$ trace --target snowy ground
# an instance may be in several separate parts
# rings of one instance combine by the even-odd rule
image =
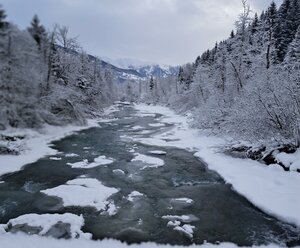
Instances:
[[[135,140],[149,145],[166,146],[173,146],[194,151],[196,156],[206,162],[209,168],[218,172],[224,179],[227,183],[231,184],[234,190],[245,197],[253,204],[267,213],[274,216],[283,221],[300,226],[300,199],[298,195],[300,182],[300,174],[294,171],[286,172],[280,167],[275,165],[267,166],[256,161],[248,159],[242,159],[230,157],[223,154],[220,149],[225,146],[227,142],[225,139],[206,135],[202,133],[198,130],[189,128],[189,117],[176,115],[173,111],[165,107],[146,105],[141,104],[135,105],[135,109],[144,115],[162,114],[164,117],[160,119],[160,122],[173,124],[176,126],[170,131],[159,134],[150,138],[134,138]],[[297,167],[297,156],[289,156],[283,154],[277,159],[293,165]]]

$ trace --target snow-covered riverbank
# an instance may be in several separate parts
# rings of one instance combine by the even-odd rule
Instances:
[[[138,138],[137,140],[145,144],[163,146],[173,146],[194,151],[196,156],[206,162],[209,168],[218,172],[224,179],[227,183],[231,184],[234,190],[248,199],[253,204],[265,212],[281,220],[295,225],[300,226],[300,199],[298,196],[300,181],[300,175],[296,172],[286,172],[280,167],[276,165],[267,166],[256,161],[248,159],[233,158],[224,154],[221,149],[228,143],[225,139],[206,135],[195,129],[189,128],[188,117],[176,115],[173,111],[165,107],[147,105],[139,104],[134,107],[142,114],[150,114],[157,113],[164,116],[156,121],[162,123],[170,123],[175,124],[175,128],[165,133],[161,133],[150,138]]]
[[[25,137],[22,139],[18,139],[15,141],[9,143],[9,146],[16,150],[21,154],[17,155],[0,155],[0,176],[9,173],[15,172],[21,169],[26,164],[32,163],[45,156],[53,155],[57,154],[57,151],[49,146],[49,143],[63,138],[76,132],[98,126],[98,123],[104,120],[101,118],[87,120],[87,124],[84,126],[69,125],[67,126],[52,126],[46,125],[41,129],[37,130],[29,129],[15,129],[11,128],[1,132],[0,135],[6,135],[12,137]],[[102,116],[105,116],[116,110],[115,106],[112,106],[105,109]],[[1,142],[4,144],[6,142]]]
[[[38,130],[26,129],[9,129],[1,134],[12,136],[24,136],[24,139],[16,141],[13,145],[17,148],[21,155],[0,155],[0,175],[17,171],[21,169],[24,165],[35,162],[40,158],[44,156],[50,155],[54,155],[58,152],[50,147],[49,148],[49,143],[58,140],[75,132],[93,127],[98,125],[96,120],[88,120],[88,124],[85,126],[66,126],[62,127],[56,126],[46,126],[42,129]]]

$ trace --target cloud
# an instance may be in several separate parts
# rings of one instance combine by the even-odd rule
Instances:
[[[71,35],[79,37],[79,41],[87,52],[95,55],[116,58],[128,57],[168,64],[181,64],[192,60],[206,49],[213,47],[215,42],[227,38],[241,9],[241,0],[226,1],[222,0],[28,0],[24,1],[16,0],[1,0],[8,13],[9,19],[23,28],[27,27],[33,15],[38,14],[44,25],[50,29],[56,23],[69,26]],[[251,3],[256,11],[260,11],[268,6],[272,0],[251,0]]]

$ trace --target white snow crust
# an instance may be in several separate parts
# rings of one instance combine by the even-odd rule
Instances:
[[[102,183],[95,179],[89,178],[78,178],[73,180],[69,181],[64,185],[59,186],[54,188],[41,191],[43,193],[51,196],[55,196],[61,198],[65,207],[70,206],[93,207],[97,209],[98,211],[105,210],[107,203],[108,205],[107,199],[112,195],[118,192],[118,189],[107,187],[102,184]]]

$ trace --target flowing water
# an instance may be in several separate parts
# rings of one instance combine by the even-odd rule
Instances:
[[[172,127],[170,124],[165,127],[149,127],[148,123],[155,123],[155,119],[159,115],[141,117],[135,115],[135,111],[131,106],[120,105],[119,110],[110,116],[115,119],[105,123],[100,123],[98,127],[78,132],[52,144],[60,153],[61,160],[55,161],[45,157],[32,164],[26,165],[22,171],[3,176],[0,180],[5,182],[0,185],[0,223],[6,223],[11,219],[29,213],[67,213],[82,214],[85,220],[84,232],[93,233],[93,239],[113,238],[132,243],[147,241],[162,243],[186,245],[193,243],[201,244],[206,241],[211,243],[224,242],[231,242],[241,245],[255,245],[274,243],[288,245],[300,244],[299,229],[281,222],[257,209],[243,197],[234,192],[230,185],[226,184],[218,174],[209,170],[205,164],[188,151],[171,147],[160,147],[148,146],[122,138],[124,135],[131,136],[140,133],[132,127],[139,126],[152,132],[141,136],[147,137]],[[114,215],[104,214],[91,207],[63,207],[61,199],[43,194],[41,190],[52,188],[63,184],[82,175],[100,180],[105,186],[118,188],[119,192],[109,198],[114,201],[118,212]],[[168,215],[189,215],[188,224],[195,226],[193,238],[187,236],[167,226],[168,220],[161,217]],[[149,151],[158,150],[165,151],[167,155],[150,155],[164,160],[165,165],[160,167],[142,170],[143,162],[131,162],[135,155],[130,151],[133,147],[138,154],[149,155]],[[67,164],[85,159],[91,161],[100,155],[104,155],[115,159],[115,163],[105,166],[100,166],[90,169],[73,169]],[[131,201],[126,198],[133,191],[141,192],[143,196]],[[193,200],[192,204],[173,200],[177,198],[188,198]],[[64,157],[68,153],[76,153],[81,157]],[[124,171],[125,175],[113,173],[117,168]]]

